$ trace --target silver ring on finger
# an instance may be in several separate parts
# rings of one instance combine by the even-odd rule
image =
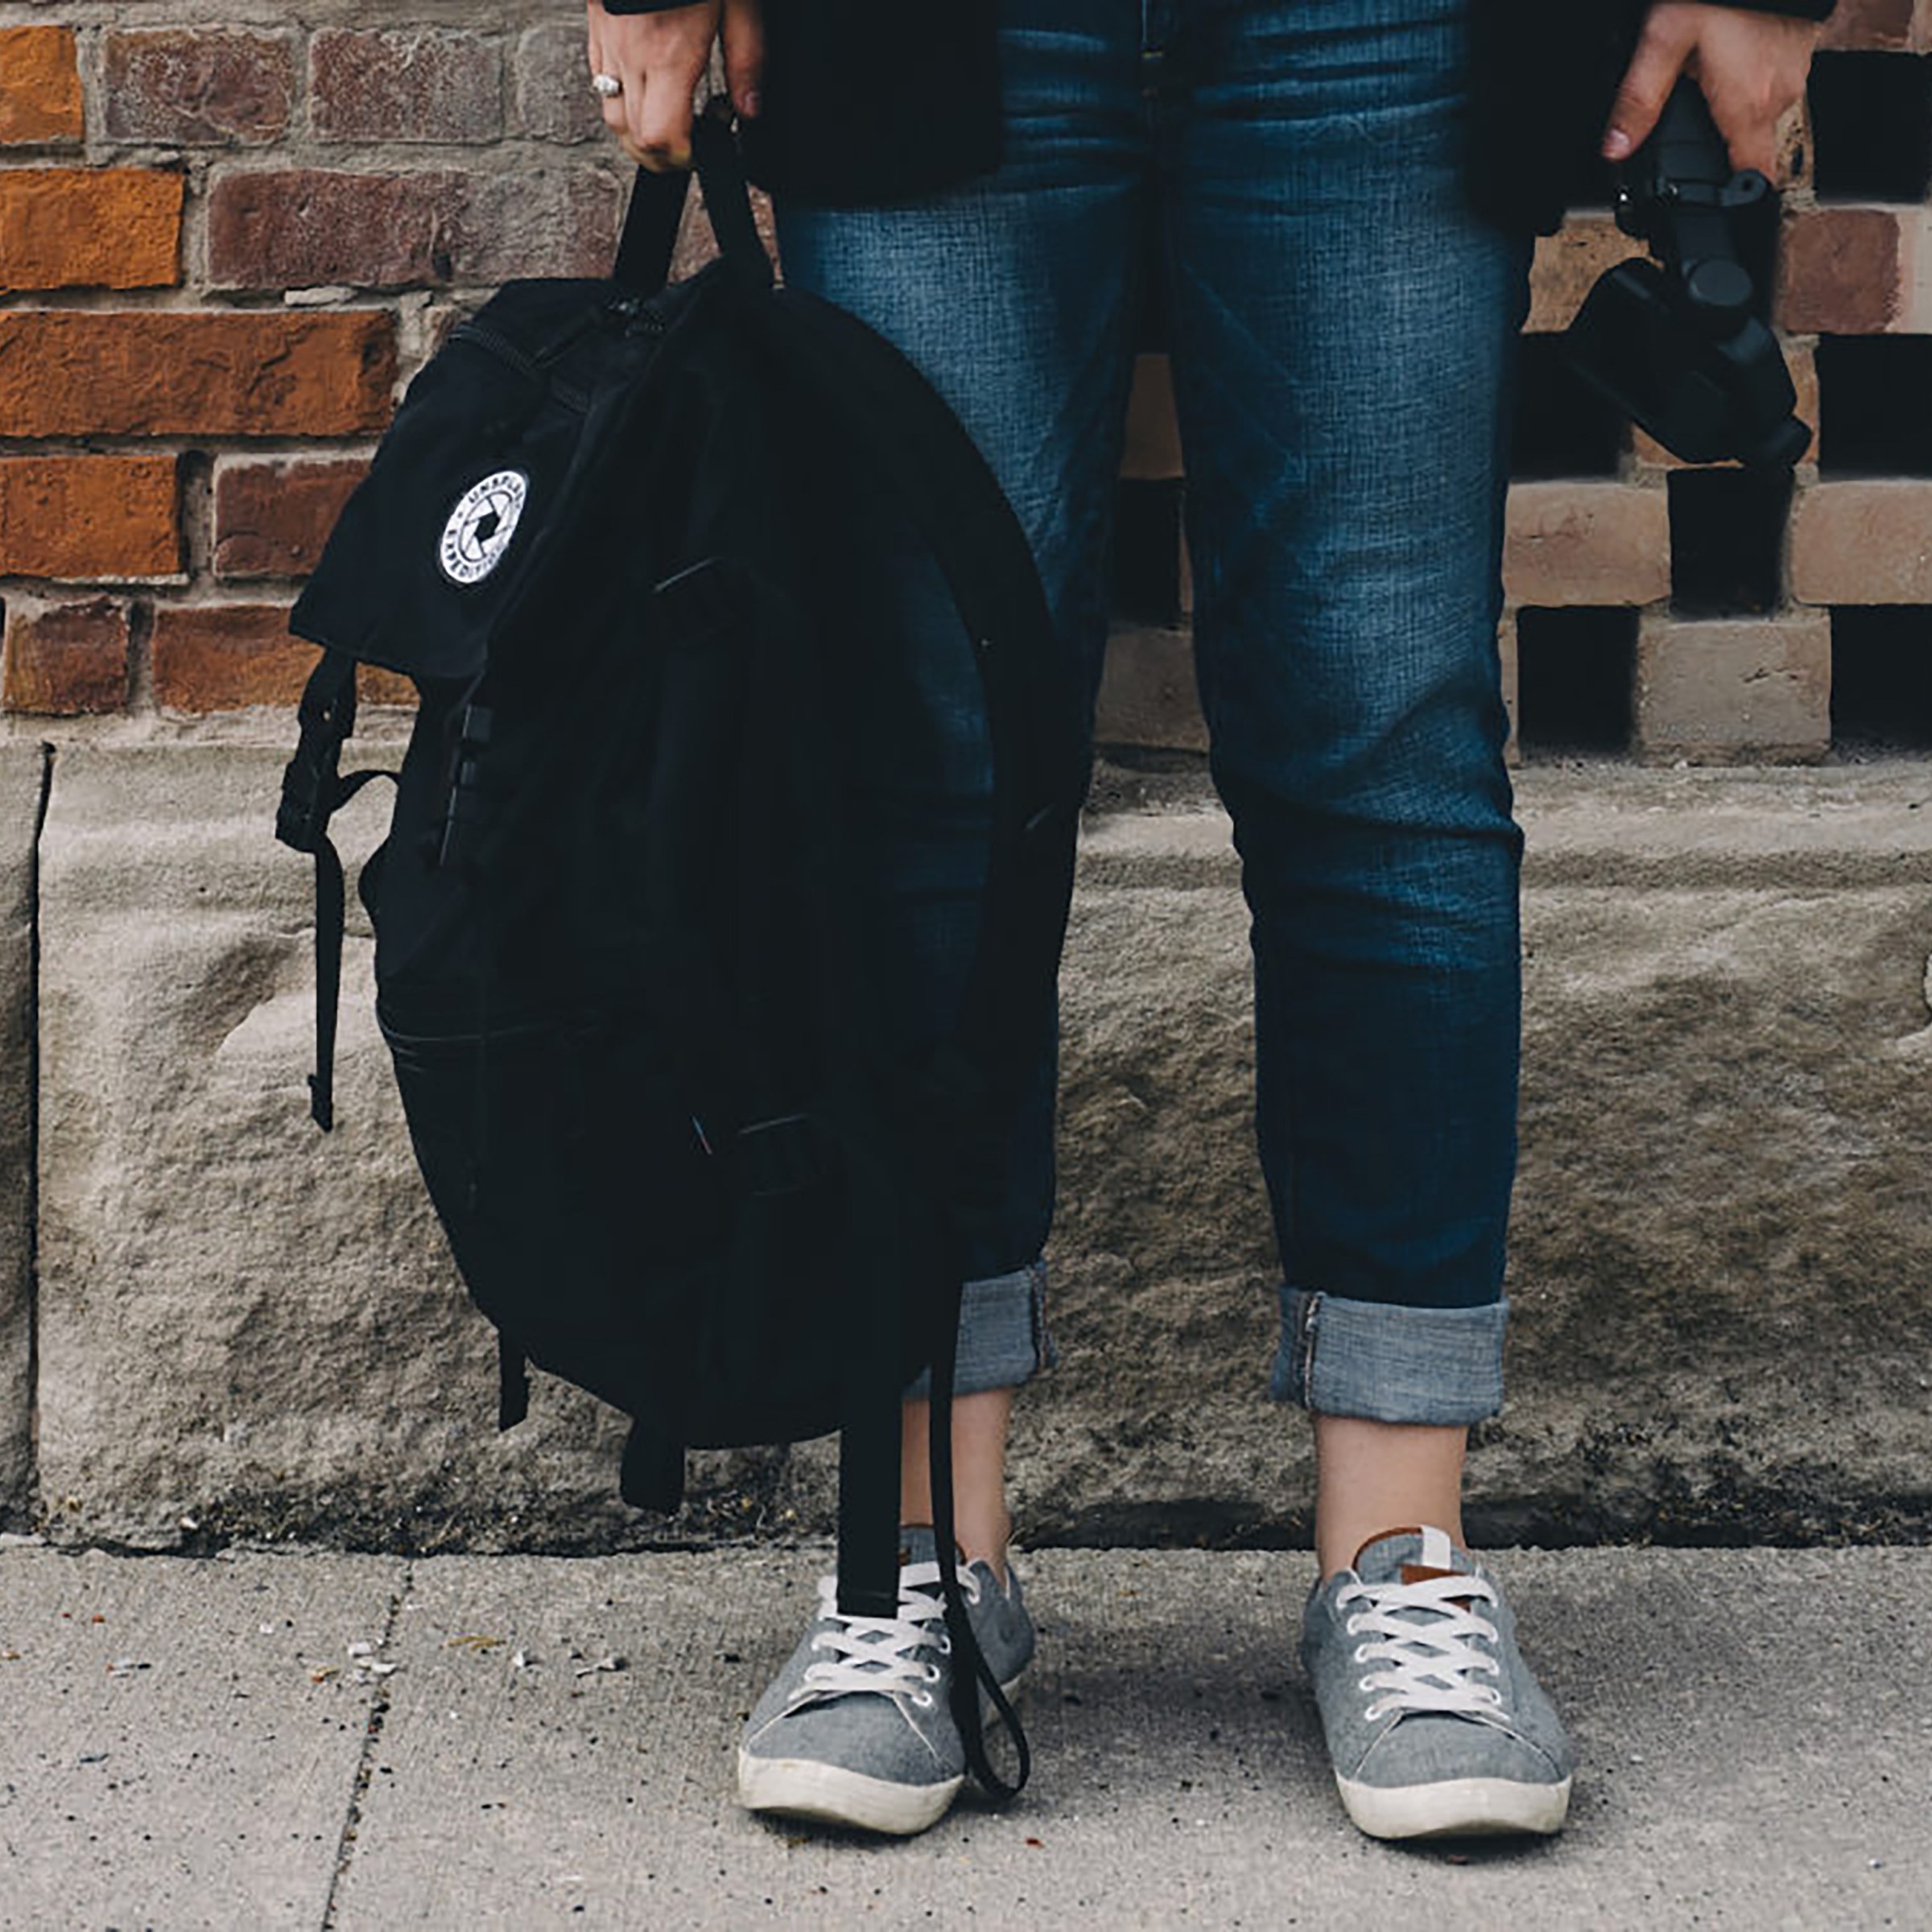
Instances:
[[[623,82],[618,76],[607,72],[599,72],[592,76],[589,84],[592,89],[601,98],[609,100],[619,96],[623,91]]]

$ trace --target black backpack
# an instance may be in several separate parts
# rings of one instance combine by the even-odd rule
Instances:
[[[361,661],[407,673],[421,694],[390,833],[358,881],[377,934],[377,1001],[419,1162],[469,1293],[500,1331],[503,1427],[526,1410],[526,1360],[584,1387],[633,1417],[621,1492],[642,1507],[677,1506],[684,1451],[840,1434],[839,1604],[847,1615],[895,1614],[900,1397],[931,1366],[935,1528],[954,1643],[974,1659],[954,1571],[948,1411],[964,1252],[993,1201],[1013,1119],[1050,1023],[1084,767],[1080,708],[1022,530],[957,420],[896,350],[844,312],[772,280],[728,129],[706,118],[696,131],[699,170],[721,256],[690,280],[663,287],[685,182],[640,175],[613,279],[513,283],[464,324],[415,380],[291,618],[325,654],[306,688],[276,832],[317,864],[317,1122],[328,1128],[344,887],[328,819],[374,773],[340,774]],[[936,854],[977,935],[956,1010],[936,1033],[899,1022],[908,945],[889,874],[906,854]],[[974,1769],[999,1793],[980,1744],[972,1670],[956,1673]],[[976,758],[938,758],[935,704]]]

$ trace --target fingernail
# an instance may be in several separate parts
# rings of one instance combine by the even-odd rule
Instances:
[[[1606,158],[1612,161],[1620,161],[1628,157],[1633,151],[1634,144],[1628,132],[1620,128],[1613,128],[1605,139],[1604,151]]]

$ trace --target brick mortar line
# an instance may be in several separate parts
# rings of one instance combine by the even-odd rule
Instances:
[[[0,459],[59,458],[91,456],[178,456],[197,452],[270,458],[312,457],[324,460],[372,456],[381,440],[381,433],[365,431],[338,436],[284,434],[254,437],[223,436],[200,437],[180,432],[144,436],[133,432],[34,438],[0,436]]]
[[[497,135],[465,141],[369,136],[336,141],[294,129],[272,139],[242,142],[171,142],[155,136],[88,136],[85,143],[48,142],[10,143],[0,151],[0,166],[27,170],[97,168],[108,166],[187,172],[192,177],[221,169],[231,173],[275,171],[292,167],[354,173],[378,167],[386,174],[447,171],[467,157],[485,155],[498,160],[506,147],[539,161],[600,167],[623,180],[630,179],[630,167],[601,139],[565,142],[507,128]],[[1827,207],[1918,207],[1921,203],[1834,202]]]
[[[32,299],[0,299],[0,321],[16,317],[69,314],[123,316],[131,320],[153,316],[220,318],[280,315],[295,320],[324,316],[387,315],[397,322],[399,332],[412,320],[407,304],[477,307],[495,291],[497,285],[466,285],[435,288],[419,287],[382,291],[354,291],[349,300],[289,303],[282,290],[212,291],[182,285],[140,290],[82,289],[34,291]],[[0,441],[43,440],[0,436]]]
[[[298,287],[351,287],[351,297],[343,301],[288,303],[283,289],[217,291],[183,284],[124,290],[92,287],[27,291],[0,299],[0,317],[70,313],[225,316],[243,315],[283,314],[292,318],[378,313],[407,319],[401,304],[409,302],[481,303],[501,285],[493,283],[407,286],[387,289],[361,289],[349,284],[302,284]]]
[[[491,12],[498,24],[479,28],[473,0],[419,0],[408,21],[372,27],[365,0],[306,0],[295,14],[272,0],[228,0],[196,6],[190,18],[185,10],[154,21],[130,20],[122,0],[71,0],[55,10],[42,0],[29,6],[22,0],[8,0],[0,6],[0,29],[25,26],[66,26],[85,32],[112,29],[127,32],[218,31],[224,28],[302,34],[349,27],[361,31],[404,32],[436,28],[484,37],[517,35],[530,28],[576,19],[568,9],[560,10],[552,0],[497,0]]]

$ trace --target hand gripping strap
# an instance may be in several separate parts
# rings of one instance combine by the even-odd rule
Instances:
[[[758,236],[727,103],[719,101],[698,118],[693,130],[694,169],[702,187],[704,209],[724,258],[758,286],[769,285],[773,277],[770,261]],[[639,167],[613,270],[613,280],[646,299],[663,290],[667,283],[692,175],[684,170],[658,174]]]

